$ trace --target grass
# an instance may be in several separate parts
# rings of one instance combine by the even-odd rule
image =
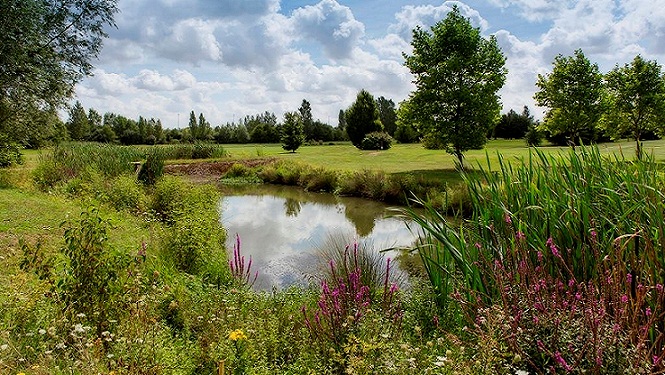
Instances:
[[[387,151],[360,151],[349,143],[315,146],[303,146],[295,153],[285,152],[279,144],[263,145],[224,145],[230,157],[238,159],[272,157],[288,160],[292,160],[315,166],[336,169],[345,171],[378,170],[391,174],[400,174],[411,173],[429,178],[459,181],[454,163],[454,157],[441,150],[428,150],[423,148],[421,144],[396,144]],[[501,154],[504,160],[511,161],[527,158],[530,153],[523,140],[492,140],[487,144],[485,149],[468,151],[465,155],[465,162],[467,166],[475,167],[479,164],[487,168],[487,155],[489,155],[489,163],[496,168],[499,162],[497,152]],[[634,155],[635,144],[632,140],[598,145],[602,154],[623,154],[630,158]],[[665,140],[643,142],[645,153],[653,152],[656,161],[665,161]],[[569,148],[552,146],[538,148],[546,155],[556,154],[564,152]]]

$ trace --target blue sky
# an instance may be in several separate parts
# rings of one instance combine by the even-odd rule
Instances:
[[[383,96],[399,103],[413,90],[412,77],[403,64],[402,52],[409,53],[411,31],[417,24],[426,28],[443,19],[455,3],[485,36],[495,35],[507,59],[508,78],[500,93],[505,112],[528,105],[538,117],[542,112],[532,101],[537,75],[548,73],[556,54],[570,55],[578,47],[605,72],[617,64],[623,65],[639,54],[650,60],[665,61],[665,0],[471,0],[465,1],[389,0],[291,0],[119,0],[120,13],[116,17],[117,29],[111,29],[93,75],[77,85],[76,99],[102,113],[110,111],[134,118],[139,116],[160,118],[165,127],[185,127],[189,112],[203,113],[213,126],[265,111],[274,112],[280,119],[284,112],[296,110],[304,98],[309,101],[315,118],[336,126],[338,111],[350,106],[359,90],[366,89],[376,97]]]

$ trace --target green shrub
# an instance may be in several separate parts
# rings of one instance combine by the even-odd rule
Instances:
[[[164,161],[161,155],[156,152],[151,152],[147,154],[145,162],[142,164],[137,177],[139,181],[146,185],[154,185],[161,176],[162,178],[164,166]]]
[[[17,164],[23,164],[23,158],[21,152],[21,147],[16,143],[8,141],[10,140],[5,136],[0,134],[0,168],[5,168]]]
[[[185,196],[189,187],[180,179],[173,176],[165,176],[155,184],[150,205],[150,210],[158,220],[168,224],[173,224],[176,218],[182,213],[185,208]]]
[[[101,337],[101,333],[109,327],[109,321],[120,306],[114,305],[115,298],[120,294],[122,286],[117,283],[122,270],[127,265],[127,261],[121,254],[114,251],[107,242],[108,238],[107,230],[110,225],[109,221],[101,217],[95,208],[82,212],[79,221],[64,223],[65,246],[63,252],[67,259],[62,279],[57,284],[62,297],[72,312],[83,314],[95,325],[98,337]]]
[[[251,172],[249,168],[245,165],[240,163],[234,163],[227,171],[225,174],[226,177],[243,177],[248,176]]]
[[[336,189],[337,183],[337,172],[323,168],[314,168],[312,169],[306,170],[300,175],[299,184],[309,191],[316,192],[326,191],[324,192],[332,192]]]
[[[528,146],[537,147],[535,146],[540,146],[543,140],[544,136],[542,132],[535,126],[531,126],[525,135],[525,140]]]
[[[384,132],[372,132],[365,135],[365,137],[362,141],[360,147],[363,150],[386,150],[390,148],[393,141],[393,138],[388,134]]]
[[[106,202],[116,209],[119,210],[127,210],[138,213],[145,212],[147,205],[147,197],[141,186],[133,176],[128,176],[119,176],[112,181],[106,192]]]

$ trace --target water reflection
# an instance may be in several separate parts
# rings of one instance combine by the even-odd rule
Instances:
[[[232,249],[233,238],[237,232],[241,237],[243,254],[252,256],[254,265],[259,272],[259,278],[256,285],[260,289],[280,288],[290,285],[308,283],[307,275],[315,268],[317,259],[314,253],[329,235],[362,239],[374,244],[377,249],[404,246],[409,246],[415,238],[400,219],[388,217],[387,207],[379,203],[361,199],[337,197],[330,194],[308,193],[298,189],[280,186],[261,185],[231,189],[227,187],[222,189],[225,196],[220,202],[221,220],[229,235],[227,246]]]

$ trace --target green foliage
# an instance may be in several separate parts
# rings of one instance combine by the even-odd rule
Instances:
[[[393,101],[382,96],[377,99],[377,106],[379,113],[379,118],[384,128],[385,132],[392,136],[394,135],[397,128],[397,115],[395,105]]]
[[[346,131],[353,145],[360,148],[363,140],[368,133],[383,131],[383,126],[380,121],[378,108],[373,96],[367,91],[363,89],[358,94],[353,104],[345,111]]]
[[[92,208],[88,211],[84,211],[78,221],[63,223],[64,230],[65,245],[63,252],[67,260],[62,277],[58,282],[58,287],[65,302],[73,312],[83,314],[96,326],[98,336],[109,326],[109,320],[113,317],[115,308],[112,301],[119,295],[121,288],[117,283],[121,273],[128,261],[108,246],[108,237],[107,230],[110,225],[109,221],[101,217],[96,209]]]
[[[304,142],[305,136],[302,117],[297,112],[288,112],[284,114],[284,123],[282,126],[282,134],[281,138],[282,144],[282,148],[287,151],[295,152],[302,144]]]
[[[511,109],[508,113],[502,115],[500,120],[493,131],[494,138],[516,139],[520,139],[524,138],[526,134],[535,124],[534,120],[527,106],[524,106],[522,113],[520,114]]]
[[[78,100],[73,107],[69,111],[69,118],[66,124],[67,129],[68,133],[70,139],[76,141],[82,141],[86,139],[90,130],[90,126],[86,112],[81,103]]]
[[[105,201],[111,206],[118,210],[127,210],[131,212],[138,213],[146,212],[147,209],[148,199],[143,189],[134,176],[125,175],[121,175],[112,180],[105,192]]]
[[[574,56],[565,57],[561,55],[555,56],[552,73],[545,75],[539,75],[536,85],[539,91],[535,93],[534,98],[539,106],[548,108],[544,121],[544,128],[562,144],[577,144],[581,141],[585,143],[594,142],[597,138],[597,126],[603,112],[601,99],[603,95],[602,76],[596,63],[592,65],[580,48],[574,52]]]
[[[585,148],[580,152],[571,151],[564,157],[557,158],[538,153],[516,165],[501,162],[499,171],[481,169],[479,176],[466,176],[473,208],[471,218],[463,224],[453,224],[426,204],[426,215],[410,211],[410,215],[425,231],[425,241],[418,249],[438,299],[438,306],[460,322],[465,315],[473,321],[489,320],[494,310],[482,311],[486,307],[498,308],[504,316],[517,316],[497,335],[512,338],[503,343],[537,368],[552,365],[563,370],[573,368],[601,371],[624,366],[623,358],[633,352],[631,364],[640,367],[654,355],[662,356],[664,331],[654,320],[655,311],[665,311],[665,298],[660,291],[665,280],[661,267],[663,257],[658,250],[665,241],[665,211],[662,167],[652,161],[630,163],[621,158],[602,158],[597,148]],[[583,362],[577,361],[587,351],[597,354],[596,361]],[[618,308],[617,304],[631,303],[631,308]],[[646,290],[659,291],[650,295]]]
[[[543,140],[544,136],[543,134],[536,125],[531,125],[525,135],[525,140],[528,146],[533,147],[540,146]]]
[[[371,132],[366,135],[361,144],[360,147],[363,150],[386,150],[390,148],[392,143],[393,139],[388,133],[384,132]]]
[[[146,159],[141,165],[137,177],[138,181],[139,181],[146,185],[152,186],[162,177],[163,173],[164,165],[164,161],[162,157],[156,152],[151,152],[147,154]]]
[[[0,168],[5,168],[14,165],[23,163],[23,158],[21,152],[21,147],[17,143],[13,142],[4,134],[0,134]]]
[[[3,68],[0,72],[0,133],[8,134],[29,133],[40,128],[30,121],[24,121],[31,116],[25,114],[35,113],[45,108],[52,110],[64,104],[72,95],[75,84],[92,72],[93,67],[91,63],[99,54],[102,44],[102,39],[106,37],[105,26],[114,26],[114,14],[118,11],[115,0],[89,0],[83,1],[67,0],[59,2],[56,6],[49,2],[34,0],[12,0],[3,2],[0,6],[0,64]],[[24,140],[13,138],[17,143]],[[18,126],[25,129],[11,129]]]
[[[604,119],[605,125],[617,137],[627,135],[636,140],[636,155],[639,160],[642,156],[641,141],[644,134],[650,131],[665,134],[665,128],[663,122],[665,111],[665,79],[662,74],[662,67],[655,61],[646,61],[639,55],[634,58],[632,62],[621,67],[617,66],[610,72],[606,76],[607,89],[611,106],[609,115]]]
[[[498,119],[501,106],[497,92],[503,86],[507,72],[504,67],[505,58],[499,48],[496,40],[493,36],[488,40],[482,37],[479,29],[473,27],[468,19],[462,16],[458,7],[454,6],[445,19],[435,24],[431,29],[431,33],[417,27],[413,32],[413,54],[406,57],[406,65],[415,77],[416,90],[408,98],[409,105],[404,109],[412,113],[404,117],[416,120],[406,123],[415,123],[423,135],[439,140],[447,152],[456,156],[460,167],[463,167],[463,153],[468,150],[482,147],[487,141],[487,136]]]

